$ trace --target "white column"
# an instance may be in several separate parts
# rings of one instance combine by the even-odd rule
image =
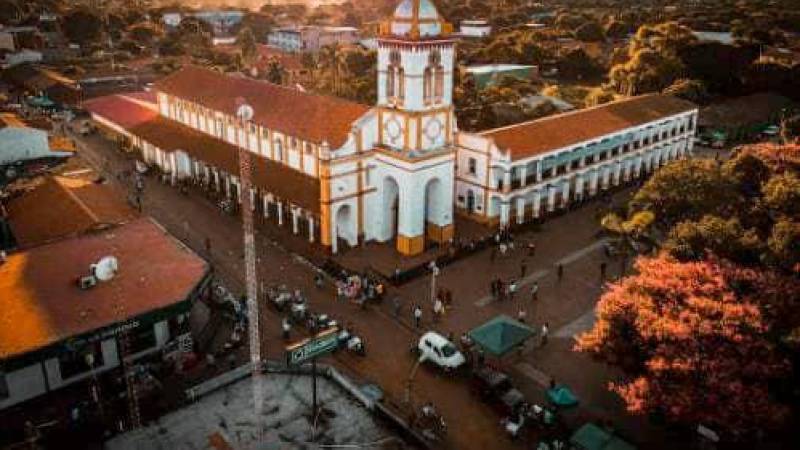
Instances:
[[[535,190],[537,191],[534,191],[533,204],[533,212],[534,210],[533,217],[535,218],[539,218],[540,216],[541,204],[541,194],[539,190]]]
[[[292,230],[294,235],[298,234],[299,230],[299,218],[298,209],[296,208],[292,208],[291,210],[292,226]]]
[[[526,179],[527,177],[527,164],[520,167],[520,174],[521,186],[523,187],[527,185]]]
[[[278,201],[277,204],[277,215],[279,227],[283,225],[283,206],[282,202]]]
[[[503,191],[506,192],[510,191],[511,187],[511,182],[512,178],[511,177],[511,172],[509,168],[509,171],[503,173]]]
[[[225,186],[226,196],[229,200],[231,197],[231,181],[230,177],[226,176],[225,177]]]
[[[543,160],[539,160],[537,163],[536,180],[537,183],[542,181],[542,166]]]
[[[599,175],[599,171],[596,169],[590,173],[589,182],[589,195],[592,196],[596,195],[597,191]]]
[[[583,197],[584,183],[585,183],[584,178],[585,174],[577,174],[576,176],[575,193],[576,199],[580,201]]]
[[[569,203],[570,187],[570,183],[568,179],[564,179],[566,180],[563,180],[562,191],[561,208],[565,208],[567,207]]]
[[[603,190],[607,190],[609,187],[609,182],[611,174],[611,169],[608,165],[604,165],[602,168],[603,175],[601,187]]]
[[[254,188],[250,188],[250,206],[252,211],[255,211],[256,207],[256,192]]]
[[[308,215],[308,221],[309,241],[310,243],[314,243],[315,239],[315,235],[314,233],[315,229],[315,225],[313,216]]]
[[[638,179],[641,175],[642,163],[643,163],[642,159],[643,159],[641,155],[637,155],[635,162],[634,175]]]
[[[516,209],[517,207],[517,223],[521,225],[524,221],[525,205],[525,197],[521,197],[517,199]]]
[[[548,197],[547,208],[548,212],[552,212],[555,210],[556,204],[555,205],[557,188],[555,186],[551,185],[549,186],[548,187]]]
[[[221,191],[221,178],[218,169],[214,168],[213,173],[214,177],[214,181],[216,188],[217,192]]]
[[[618,186],[621,182],[621,162],[617,161],[613,166],[614,174],[613,180],[614,186]]]
[[[504,227],[508,225],[509,221],[510,210],[510,206],[507,201],[503,201],[500,206],[500,225]]]
[[[629,181],[630,181],[632,169],[631,161],[630,159],[626,159],[622,161],[623,167],[623,181],[627,183]]]
[[[263,212],[263,216],[266,218],[270,217],[269,216],[269,208],[268,210],[269,204],[268,199],[266,194],[262,196]]]

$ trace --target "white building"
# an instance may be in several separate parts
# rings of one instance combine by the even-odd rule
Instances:
[[[71,156],[71,153],[55,151],[51,148],[50,138],[46,131],[30,127],[10,113],[1,113],[0,118],[0,166],[39,159]]]
[[[459,132],[452,103],[455,45],[450,26],[439,15],[431,0],[402,0],[390,19],[381,25],[378,40],[378,101],[373,107],[287,89],[267,83],[230,77],[201,68],[187,67],[155,84],[160,118],[127,130],[146,160],[160,167],[176,179],[193,178],[241,202],[237,151],[245,147],[253,157],[253,191],[248,194],[251,206],[261,215],[335,251],[366,242],[392,242],[403,255],[418,255],[429,245],[452,240],[456,212],[472,219],[504,226],[543,218],[546,214],[650,172],[667,161],[690,153],[698,108],[687,102],[663,95],[650,95],[481,133]],[[254,108],[253,118],[245,123],[236,118],[237,107],[245,103]]]
[[[485,20],[463,20],[460,25],[459,34],[464,37],[479,38],[490,36],[492,31],[491,25]]]
[[[37,63],[43,61],[43,53],[39,51],[26,49],[23,49],[18,51],[6,53],[1,66],[4,69],[15,66],[28,63]]]
[[[302,26],[300,27],[294,27],[282,28],[272,31],[267,37],[269,45],[289,52],[308,51],[314,52],[325,46],[337,44],[346,45],[358,43],[360,38],[358,29],[353,27],[311,26]]]

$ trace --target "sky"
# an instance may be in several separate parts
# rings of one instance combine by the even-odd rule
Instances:
[[[188,6],[216,7],[223,6],[252,9],[257,10],[266,4],[271,3],[275,4],[292,3],[305,3],[314,8],[320,4],[331,4],[340,3],[346,0],[172,0],[165,3],[181,3]]]

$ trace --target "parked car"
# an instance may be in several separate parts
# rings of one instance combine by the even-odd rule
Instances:
[[[419,354],[421,362],[429,362],[447,371],[455,370],[465,364],[466,360],[463,354],[456,348],[454,344],[441,335],[435,332],[426,332],[420,339],[416,349]]]

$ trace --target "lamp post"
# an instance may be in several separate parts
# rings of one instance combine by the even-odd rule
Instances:
[[[439,274],[440,270],[436,264],[436,260],[430,261],[429,267],[431,271],[431,283],[430,298],[432,306],[435,302],[436,292],[436,281]]]

